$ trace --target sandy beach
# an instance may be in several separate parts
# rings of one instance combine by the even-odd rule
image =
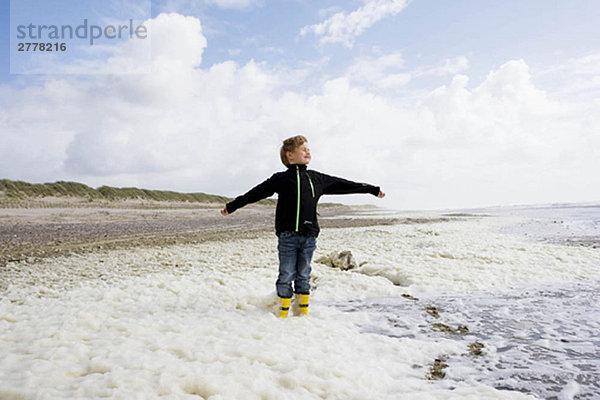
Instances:
[[[188,243],[217,239],[253,237],[260,232],[273,231],[274,206],[251,205],[226,218],[220,215],[221,206],[213,204],[158,204],[138,203],[89,205],[72,202],[72,207],[64,200],[57,204],[45,202],[51,206],[39,207],[40,202],[15,202],[10,204],[22,207],[0,208],[0,268],[10,261],[31,261],[49,256],[66,255],[79,252],[101,249]],[[355,208],[339,205],[332,205],[321,208],[321,227],[350,227],[400,223],[420,223],[417,219],[385,218],[371,217],[357,218],[366,208]]]
[[[314,260],[342,251],[351,251],[359,266],[347,272],[313,260],[310,318],[293,315],[285,321],[276,317],[277,240],[272,227],[272,208],[255,205],[224,219],[215,207],[198,209],[64,208],[2,210],[3,263],[0,308],[0,398],[5,399],[358,399],[456,399],[592,398],[600,392],[593,376],[598,367],[600,316],[596,307],[600,252],[593,248],[544,242],[508,233],[508,228],[529,223],[527,219],[511,216],[390,212],[372,208],[324,207],[321,211],[322,230]]]

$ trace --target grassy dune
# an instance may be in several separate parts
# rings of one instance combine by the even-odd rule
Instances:
[[[14,199],[41,198],[46,197],[63,197],[86,198],[93,200],[147,200],[149,201],[219,203],[230,201],[231,199],[223,196],[200,193],[180,193],[172,191],[153,190],[134,188],[119,188],[107,186],[102,186],[96,189],[81,183],[61,181],[50,183],[34,184],[21,181],[15,181],[4,179],[0,181],[0,191],[5,196]]]
[[[61,197],[65,196],[76,197],[88,197],[92,199],[103,199],[104,197],[99,191],[81,183],[73,182],[67,182],[61,181],[53,183],[33,184],[21,181],[14,181],[3,178],[0,182],[0,190],[4,196],[16,199],[23,199],[32,197],[36,198],[43,197]]]
[[[182,193],[171,191],[142,189],[133,187],[125,188],[120,188],[108,186],[102,186],[96,189],[81,183],[75,182],[60,181],[52,183],[45,183],[37,184],[20,181],[0,179],[0,203],[12,204],[38,202],[44,199],[53,199],[74,200],[79,203],[85,202],[94,203],[107,203],[128,201],[150,203],[207,203],[224,204],[232,199],[224,196],[202,193]],[[275,200],[269,199],[259,202],[263,204],[275,204]]]

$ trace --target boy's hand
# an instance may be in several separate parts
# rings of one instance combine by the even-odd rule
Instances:
[[[382,198],[385,197],[386,194],[380,190],[378,195],[377,196],[378,198]]]
[[[228,213],[227,208],[226,205],[223,209],[223,210],[220,211],[223,216],[229,215],[229,211]]]

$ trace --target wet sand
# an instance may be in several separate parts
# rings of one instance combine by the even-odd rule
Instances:
[[[79,207],[63,208],[0,208],[0,266],[4,266],[9,262],[25,262],[47,257],[105,249],[141,246],[155,246],[201,242],[211,240],[252,237],[265,231],[274,231],[274,207],[269,205],[250,205],[224,218],[220,213],[221,205],[206,204],[193,208],[109,208]],[[339,205],[323,207],[320,211],[320,224],[322,228],[385,225],[400,223],[420,223],[417,219],[376,217],[370,218],[359,217],[364,208]]]

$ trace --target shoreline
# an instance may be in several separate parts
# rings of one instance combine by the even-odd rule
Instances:
[[[266,232],[274,232],[275,209],[273,205],[261,204],[250,205],[227,217],[220,215],[221,204],[209,203],[152,202],[140,200],[104,202],[83,202],[79,199],[49,198],[32,202],[28,200],[13,204],[13,208],[0,207],[0,268],[6,267],[8,263],[32,263],[46,258],[88,253],[98,250],[193,244],[209,241],[254,238]],[[495,217],[491,214],[451,213],[446,210],[438,212],[394,211],[375,206],[326,203],[319,206],[319,223],[322,229],[364,227],[383,225],[418,224]],[[532,235],[527,225],[521,222],[517,228],[503,231],[509,234],[516,234],[534,241],[576,247],[600,248],[600,236],[572,236]]]
[[[219,212],[222,205],[202,204],[195,208],[172,207],[166,208],[151,208],[146,205],[136,209],[130,204],[129,208],[79,207],[18,208],[0,208],[0,268],[11,262],[31,263],[44,258],[85,253],[97,250],[199,243],[207,241],[252,238],[269,231],[274,232],[274,207],[266,205],[251,205],[225,218]],[[341,228],[401,224],[417,224],[448,221],[457,218],[441,217],[403,217],[384,215],[365,216],[365,206],[327,205],[320,207],[320,228]]]

